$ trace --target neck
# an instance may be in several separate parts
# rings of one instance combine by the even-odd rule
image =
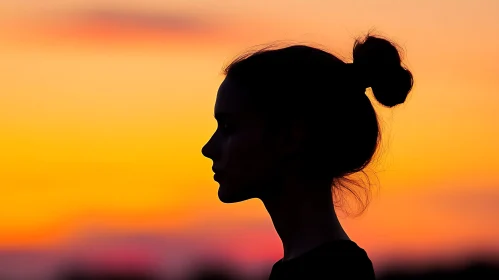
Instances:
[[[281,183],[280,182],[279,191],[271,197],[262,198],[262,201],[270,215],[275,228],[283,244],[284,254],[283,260],[288,260],[296,257],[324,243],[335,240],[348,240],[349,238],[341,226],[334,209],[330,187],[322,183],[303,180],[298,180],[294,178]]]

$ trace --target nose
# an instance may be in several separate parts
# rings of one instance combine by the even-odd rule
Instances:
[[[208,158],[209,158],[208,154],[207,153],[207,147],[208,143],[207,143],[202,147],[201,152],[203,155],[204,156]]]
[[[208,141],[202,148],[201,151],[203,155],[204,156],[208,158],[213,159],[214,157],[214,152],[213,139],[213,135]]]

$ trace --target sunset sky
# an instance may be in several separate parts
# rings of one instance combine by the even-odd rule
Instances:
[[[212,180],[211,161],[203,157],[200,150],[216,128],[213,109],[217,89],[223,78],[220,71],[232,58],[259,45],[276,42],[301,43],[324,47],[346,60],[350,59],[354,39],[371,30],[396,42],[404,51],[404,63],[414,73],[415,85],[406,103],[393,109],[380,108],[372,98],[382,118],[383,151],[373,167],[380,185],[368,210],[361,217],[341,219],[347,232],[371,257],[376,267],[396,259],[418,260],[438,256],[455,257],[469,252],[485,250],[499,255],[499,109],[499,0],[344,1],[274,1],[86,0],[0,1],[0,189],[0,248],[47,249],[93,242],[86,236],[141,234],[149,236],[190,238],[192,253],[216,250],[242,261],[275,261],[282,256],[281,244],[260,201],[252,200],[236,204],[222,204],[217,197],[217,183]],[[165,246],[170,252],[183,249]]]

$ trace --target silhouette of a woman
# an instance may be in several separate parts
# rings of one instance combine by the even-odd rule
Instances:
[[[219,183],[218,196],[223,203],[232,203],[257,198],[262,201],[283,244],[284,256],[272,266],[270,280],[291,279],[375,279],[373,266],[366,252],[350,239],[340,224],[336,214],[332,197],[334,189],[343,187],[336,183],[346,176],[361,171],[371,160],[380,141],[380,132],[376,113],[366,93],[366,88],[370,87],[377,101],[388,108],[404,102],[413,84],[412,74],[402,66],[397,48],[386,39],[369,35],[355,42],[353,50],[353,63],[346,63],[326,51],[303,45],[295,45],[278,49],[266,48],[237,58],[224,70],[225,78],[217,93],[214,115],[218,123],[218,128],[202,150],[203,155],[213,160],[214,179]]]

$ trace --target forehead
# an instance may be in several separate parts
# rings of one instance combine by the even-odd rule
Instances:
[[[251,113],[250,102],[250,97],[249,92],[242,87],[237,85],[232,79],[225,78],[218,89],[215,106],[215,115],[220,114],[240,115],[244,114],[245,115]]]

